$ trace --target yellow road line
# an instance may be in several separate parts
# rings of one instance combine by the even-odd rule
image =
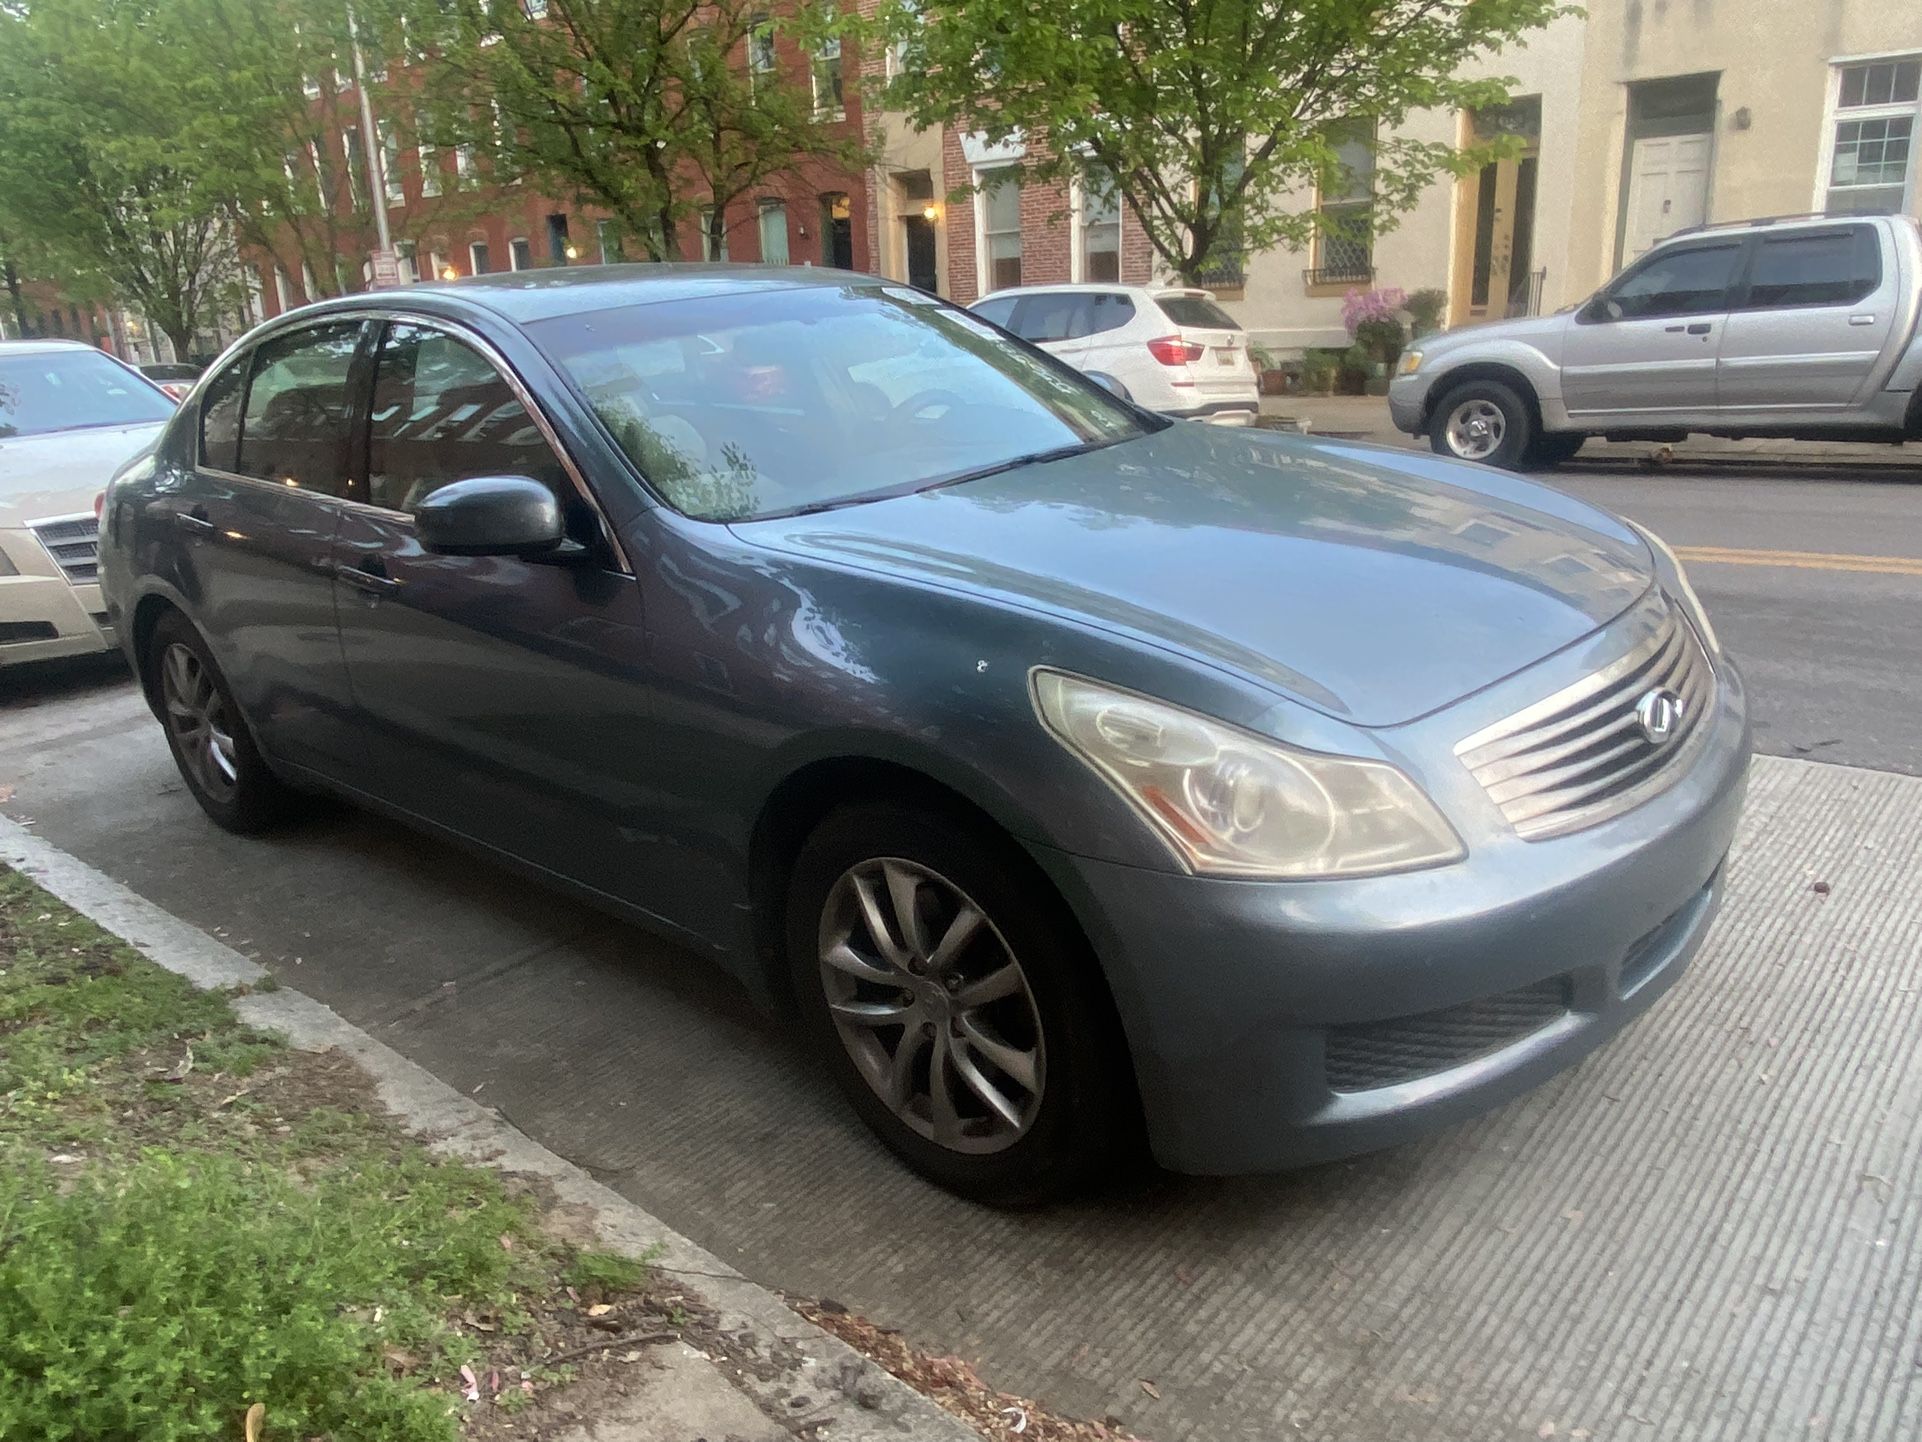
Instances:
[[[1922,577],[1922,558],[1765,550],[1752,550],[1699,546],[1676,546],[1676,554],[1688,564],[1757,566],[1916,576]]]

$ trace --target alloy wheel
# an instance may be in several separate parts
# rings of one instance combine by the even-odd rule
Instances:
[[[209,796],[219,802],[231,801],[237,791],[239,778],[233,727],[226,702],[208,667],[190,647],[175,641],[163,652],[161,670],[162,694],[167,723],[193,781]]]
[[[898,858],[875,858],[856,865],[841,876],[827,897],[820,928],[819,966],[828,1009],[843,1044],[868,1085],[904,1125],[944,1148],[972,1155],[1002,1151],[1025,1135],[1039,1110],[1045,1079],[1045,1047],[1040,1015],[1021,964],[984,911],[955,884],[926,866]]]
[[[1477,398],[1464,401],[1450,413],[1446,428],[1447,444],[1454,455],[1467,460],[1483,461],[1498,451],[1506,437],[1507,419],[1500,407],[1486,399]]]

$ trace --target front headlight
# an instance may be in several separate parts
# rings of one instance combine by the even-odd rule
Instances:
[[[1694,626],[1711,655],[1719,655],[1722,650],[1705,608],[1693,587],[1682,564],[1672,548],[1655,532],[1631,520],[1629,524],[1647,543],[1656,557],[1658,573],[1665,589],[1680,601],[1688,618]]]
[[[1421,790],[1401,770],[1382,762],[1298,750],[1186,710],[1063,673],[1038,668],[1033,674],[1034,701],[1041,720],[1066,747],[1110,782],[1194,873],[1287,880],[1352,876],[1441,865],[1466,854],[1452,829]]]
[[[1423,354],[1419,349],[1408,349],[1401,353],[1397,367],[1397,374],[1406,376],[1416,374],[1422,362]]]

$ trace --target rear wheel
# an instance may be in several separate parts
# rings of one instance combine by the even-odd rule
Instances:
[[[259,831],[279,821],[295,809],[300,798],[273,775],[255,745],[248,726],[204,640],[179,612],[170,612],[157,623],[148,642],[145,655],[151,693],[158,698],[169,747],[189,790],[208,816],[225,829],[243,834]]]
[[[1091,954],[1077,929],[1002,837],[937,811],[867,803],[831,815],[802,848],[790,886],[787,936],[794,983],[810,1038],[853,1105],[881,1140],[921,1174],[966,1197],[1003,1205],[1035,1204],[1077,1190],[1123,1153],[1137,1111],[1124,1044]]]
[[[1512,469],[1522,465],[1534,443],[1536,428],[1531,407],[1513,387],[1495,380],[1468,381],[1449,390],[1434,407],[1429,428],[1431,447],[1439,455]]]

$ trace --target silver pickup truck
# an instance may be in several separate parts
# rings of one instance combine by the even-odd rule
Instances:
[[[1922,438],[1922,231],[1909,216],[1775,218],[1696,228],[1662,240],[1582,304],[1553,315],[1493,323],[1423,338],[1403,354],[1388,397],[1395,426],[1428,439],[1439,454],[1508,467],[1548,466],[1570,458],[1591,435],[1616,440],[1679,440],[1689,433],[1891,442]]]

